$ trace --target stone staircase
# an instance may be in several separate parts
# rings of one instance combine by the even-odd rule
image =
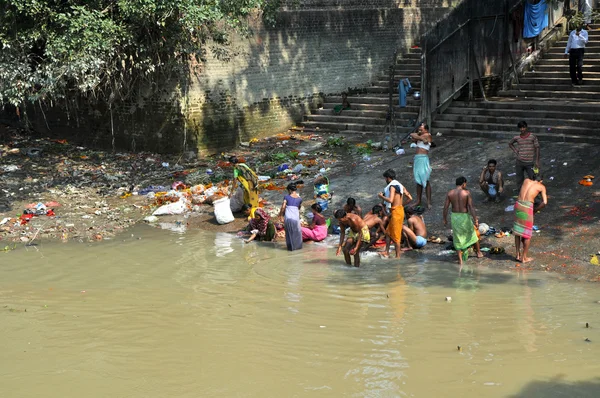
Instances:
[[[380,76],[373,82],[371,86],[366,88],[364,93],[348,96],[352,110],[345,110],[339,115],[334,115],[331,110],[342,101],[341,96],[327,96],[322,108],[314,111],[309,115],[305,116],[304,127],[346,134],[362,134],[374,136],[383,135],[385,128],[389,97],[388,91],[389,77],[389,72],[386,70],[381,72]],[[397,87],[401,78],[409,78],[414,91],[420,91],[421,84],[420,75],[421,61],[420,63],[421,52],[420,48],[411,48],[408,53],[398,56],[395,71],[393,102],[395,108],[396,134],[403,134],[409,130],[417,119],[420,107],[420,100],[415,100],[410,94],[407,99],[407,106],[403,108],[398,107],[398,92]]]
[[[532,69],[519,79],[519,84],[485,101],[454,101],[442,114],[437,116],[432,125],[432,131],[455,136],[474,136],[507,139],[518,133],[517,123],[523,119],[540,140],[569,142],[600,143],[600,31],[597,24],[589,32],[589,40],[584,60],[584,86],[572,86],[569,74],[568,60],[563,58],[568,35],[554,45]]]

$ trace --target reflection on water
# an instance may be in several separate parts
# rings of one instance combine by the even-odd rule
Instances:
[[[303,250],[290,253],[273,243],[245,243],[230,234],[198,232],[182,234],[139,228],[134,238],[89,246],[73,244],[39,246],[5,254],[0,265],[0,368],[2,397],[75,397],[321,396],[392,397],[399,396],[450,397],[525,397],[600,396],[596,344],[600,344],[599,295],[596,285],[556,281],[543,274],[490,271],[470,260],[461,271],[453,263],[429,260],[417,253],[409,253],[399,262],[366,256],[360,269],[349,267],[324,244],[307,245]]]

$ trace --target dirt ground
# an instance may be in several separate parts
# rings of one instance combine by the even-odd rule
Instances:
[[[404,144],[406,154],[398,155],[392,150],[376,150],[377,144],[368,141],[369,137],[356,135],[342,139],[340,135],[322,132],[294,131],[242,146],[222,155],[198,159],[194,156],[167,156],[144,153],[109,153],[46,138],[32,138],[5,126],[0,127],[0,246],[7,252],[22,245],[44,240],[67,240],[94,241],[113,238],[152,213],[159,205],[155,199],[137,194],[147,187],[162,185],[168,189],[175,181],[182,181],[188,186],[231,178],[231,169],[226,159],[231,155],[240,156],[261,175],[271,176],[261,193],[266,208],[274,214],[281,203],[284,188],[291,179],[304,182],[300,192],[305,201],[305,210],[312,202],[314,177],[323,170],[329,178],[333,199],[325,215],[330,216],[351,195],[366,212],[378,202],[377,194],[386,186],[381,173],[390,167],[397,171],[399,181],[415,196],[416,192],[412,174],[413,149]],[[600,281],[600,267],[589,262],[600,249],[600,189],[595,186],[581,186],[578,182],[584,175],[596,173],[600,166],[600,149],[591,145],[541,142],[541,167],[549,197],[549,205],[534,217],[539,230],[532,239],[531,255],[536,261],[521,265],[514,260],[514,237],[482,236],[482,247],[503,246],[507,252],[500,255],[487,254],[483,259],[469,258],[468,263],[518,271],[534,270],[559,273],[565,277],[590,281]],[[432,169],[433,208],[423,214],[430,234],[446,238],[450,231],[442,222],[442,211],[446,192],[453,188],[456,177],[465,176],[472,191],[480,221],[498,229],[512,227],[513,213],[504,209],[514,203],[517,193],[514,177],[505,177],[514,171],[514,156],[505,141],[434,136],[437,146],[430,154]],[[196,205],[183,215],[162,216],[151,225],[180,232],[196,228],[235,233],[247,223],[241,214],[234,223],[217,225],[210,205]],[[486,203],[477,183],[481,171],[491,157],[496,159],[506,181],[505,193],[501,203]],[[455,263],[455,255],[446,250],[449,244],[429,244],[423,249],[402,254],[409,257],[433,256]],[[19,218],[26,208],[39,203],[49,204],[56,216],[39,215],[25,222]],[[291,173],[277,171],[286,166],[290,169],[302,163],[304,168]]]

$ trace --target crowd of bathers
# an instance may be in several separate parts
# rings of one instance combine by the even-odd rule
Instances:
[[[416,198],[397,179],[394,169],[387,169],[382,176],[386,184],[384,190],[377,195],[380,202],[375,205],[365,214],[354,198],[348,198],[344,206],[333,213],[339,225],[339,242],[336,254],[343,254],[347,264],[360,265],[360,252],[372,248],[386,248],[380,253],[384,257],[389,257],[392,243],[394,245],[396,258],[400,257],[402,251],[423,248],[428,242],[427,228],[422,215],[425,210],[431,208],[431,169],[428,152],[435,146],[427,124],[421,124],[416,133],[409,134],[411,145],[416,151],[412,167],[416,188]],[[308,222],[301,222],[300,211],[302,201],[295,183],[289,183],[278,216],[280,223],[275,223],[263,209],[245,205],[244,210],[249,217],[248,231],[250,235],[246,242],[254,240],[273,240],[285,237],[287,249],[291,251],[301,249],[304,241],[320,242],[328,236],[329,220],[322,215],[323,208],[318,202],[313,204]],[[528,254],[533,222],[533,212],[547,203],[546,192],[539,173],[539,144],[537,138],[527,130],[527,123],[519,122],[520,135],[510,140],[509,147],[517,154],[516,170],[519,195],[515,207],[515,220],[513,231],[515,235],[516,259],[524,262],[531,261]],[[468,255],[469,248],[474,247],[477,257],[483,257],[479,246],[478,219],[465,176],[456,179],[456,188],[449,191],[446,197],[443,214],[444,224],[448,225],[448,213],[451,208],[451,224],[453,236],[453,244],[461,264]],[[479,186],[486,196],[486,201],[499,201],[504,191],[504,177],[498,169],[496,160],[490,159],[480,174]],[[535,206],[533,201],[539,194],[544,199]],[[423,191],[426,198],[426,207],[422,206]]]

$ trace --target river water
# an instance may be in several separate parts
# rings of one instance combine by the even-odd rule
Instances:
[[[0,397],[512,397],[600,397],[598,349],[600,342],[600,292],[597,285],[562,281],[541,273],[503,272],[469,266],[459,272],[456,265],[410,252],[400,262],[367,256],[360,269],[350,268],[322,243],[291,253],[271,244],[245,244],[232,235],[199,231],[184,234],[166,233],[142,226],[119,239],[97,244],[44,244],[0,254]]]

